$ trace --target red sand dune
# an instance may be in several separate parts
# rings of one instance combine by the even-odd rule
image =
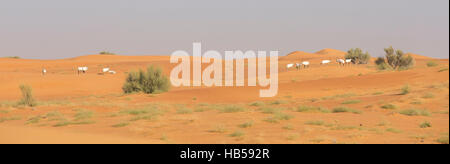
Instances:
[[[424,57],[414,56],[419,59],[413,69],[405,71],[379,71],[375,69],[374,64],[339,67],[335,62],[328,65],[319,65],[320,60],[341,57],[345,52],[329,49],[325,49],[316,53],[294,52],[280,59],[279,90],[277,98],[258,98],[259,87],[188,87],[172,88],[169,92],[151,96],[142,94],[122,95],[122,88],[127,72],[151,65],[161,66],[167,76],[175,64],[169,64],[169,56],[142,56],[92,55],[60,60],[0,59],[0,111],[0,118],[7,121],[0,122],[0,143],[331,143],[335,142],[342,143],[436,143],[437,138],[448,135],[449,128],[448,105],[448,84],[449,80],[448,67],[448,60],[436,60]],[[46,120],[37,124],[25,124],[29,118],[57,110],[69,118],[78,109],[95,111],[94,124],[53,127],[54,122]],[[125,116],[121,115],[114,117],[109,116],[122,110],[139,108],[150,103],[161,105],[166,112],[155,120],[148,121],[144,120],[132,122],[122,128],[116,128],[111,125],[130,120]],[[19,84],[27,84],[33,87],[34,95],[37,100],[48,104],[32,108],[24,107],[17,108],[10,105],[18,101],[21,96]],[[272,123],[264,121],[273,114],[262,113],[258,107],[247,106],[253,101],[262,101],[269,107],[289,109],[282,112],[291,115],[293,119]],[[342,113],[296,112],[297,106],[309,106],[322,107],[331,110],[336,107],[343,106],[360,110],[363,114]],[[214,109],[214,105],[229,104],[245,106],[249,110],[239,113],[224,113]],[[299,70],[285,70],[284,63],[306,60],[312,61],[311,68]],[[432,115],[428,117],[399,115],[396,111],[405,109],[427,109]],[[175,106],[182,104],[194,110],[201,104],[209,104],[213,109],[205,111],[180,114]],[[117,71],[117,75],[99,75],[104,66]],[[76,66],[89,66],[89,72],[84,75],[77,75]],[[305,124],[306,121],[322,121],[333,126],[314,126]],[[409,95],[399,95],[400,89],[408,84],[412,89]],[[424,129],[418,126],[422,121],[429,121],[434,125],[430,128]],[[386,104],[396,104],[397,110],[387,110],[379,107]],[[244,131],[244,136],[236,138],[228,136],[235,131]],[[426,61],[433,60],[440,64],[436,67],[426,67]],[[249,121],[253,122],[253,127],[242,129],[239,125]],[[219,126],[224,126],[224,132],[216,133],[210,131]],[[353,129],[335,130],[341,126],[361,127]],[[277,106],[270,103],[275,100],[287,102]],[[355,104],[342,104],[347,100],[360,100]],[[42,67],[49,71],[45,77],[41,75]],[[378,126],[383,121],[389,122],[388,126]],[[389,128],[402,131],[398,133],[389,132]],[[18,116],[21,120],[6,120]],[[434,98],[423,98],[431,93]],[[338,97],[348,94],[352,97]]]

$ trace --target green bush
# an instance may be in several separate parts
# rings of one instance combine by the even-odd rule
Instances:
[[[347,100],[341,103],[342,104],[357,104],[361,102],[361,100]]]
[[[427,110],[413,109],[407,109],[409,110],[405,110],[399,111],[400,114],[408,116],[431,116],[431,115]]]
[[[362,112],[358,110],[353,109],[345,107],[337,107],[333,109],[332,112],[333,113],[348,113],[361,114]]]
[[[246,122],[244,123],[239,125],[240,128],[248,128],[253,126],[253,121],[248,121],[250,122]]]
[[[377,69],[380,70],[391,70],[392,68],[386,63],[385,58],[381,57],[380,58],[379,56],[375,62],[376,66],[377,64]]]
[[[371,57],[369,53],[367,52],[364,53],[362,50],[363,49],[358,48],[354,49],[353,48],[349,50],[345,56],[346,59],[352,59],[352,62],[355,64],[366,64],[370,61]]]
[[[449,70],[449,68],[443,68],[438,71],[439,72],[444,72]]]
[[[3,58],[17,59],[21,59],[21,57],[17,56],[7,56]]]
[[[399,94],[404,95],[405,95],[409,94],[411,90],[409,86],[410,85],[405,85],[405,86],[401,88],[401,93]]]
[[[247,111],[247,109],[239,105],[226,105],[224,106],[220,108],[219,107],[219,111],[223,112],[224,113],[231,113],[242,112]]]
[[[103,51],[98,54],[105,55],[115,55],[115,54],[107,51]]]
[[[449,144],[449,136],[447,135],[448,136],[444,136],[442,137],[437,139],[436,142],[440,143],[441,144]]]
[[[322,107],[304,106],[298,106],[296,110],[298,112],[318,112],[325,113],[329,113],[331,112],[327,109]]]
[[[256,107],[264,106],[265,104],[266,103],[259,101],[255,101],[257,102],[253,102],[248,105]]]
[[[228,136],[233,137],[240,137],[245,135],[244,132],[240,131],[236,131]]]
[[[439,64],[434,61],[428,61],[427,64],[428,67],[434,67],[439,66],[437,65]]]
[[[395,70],[402,69],[408,69],[412,67],[415,63],[415,61],[412,57],[411,55],[405,56],[404,52],[401,50],[394,50],[394,48],[392,46],[388,48],[385,48],[386,56],[387,63]]]
[[[399,50],[395,50],[392,46],[384,49],[385,53],[386,53],[385,58],[379,57],[375,62],[378,68],[378,69],[383,70],[388,69],[401,70],[405,70],[411,68],[415,63],[415,62],[414,58],[410,55],[405,55],[403,51]]]
[[[130,72],[127,77],[125,83],[122,88],[124,92],[124,93],[128,93],[141,92],[148,94],[164,92],[166,92],[169,90],[170,86],[168,78],[162,74],[162,70],[160,68],[156,68],[156,69],[152,66],[147,67],[147,71],[139,70],[139,72]]]
[[[325,122],[321,120],[317,120],[319,121],[309,121],[305,122],[305,125],[310,125],[321,126],[325,124]]]
[[[177,108],[177,113],[180,114],[189,114],[193,113],[193,110],[189,108],[183,107],[178,109]]]
[[[396,108],[398,107],[393,104],[386,104],[382,106],[381,107],[381,108],[386,109],[398,109]]]
[[[22,95],[22,99],[19,101],[19,105],[23,105],[32,107],[35,106],[36,106],[36,102],[34,98],[33,97],[32,92],[32,88],[30,86],[26,85],[20,85],[20,87],[19,87],[21,91]]]
[[[427,121],[423,122],[418,126],[421,128],[427,128],[432,127],[431,123]]]

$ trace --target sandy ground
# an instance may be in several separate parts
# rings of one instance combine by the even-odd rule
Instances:
[[[125,95],[121,90],[127,72],[151,65],[162,67],[166,76],[176,64],[170,64],[168,56],[140,56],[92,55],[60,60],[36,60],[0,58],[0,143],[189,143],[254,143],[258,144],[271,143],[406,143],[448,143],[449,131],[449,61],[414,55],[417,61],[415,68],[405,71],[378,71],[373,64],[341,67],[334,63],[327,65],[318,65],[320,61],[325,59],[332,60],[343,56],[345,52],[330,49],[326,49],[315,53],[296,52],[280,59],[279,77],[280,81],[278,96],[273,98],[258,98],[260,87],[189,87],[171,88],[170,92],[154,95],[137,94]],[[27,107],[16,105],[21,98],[20,84],[32,85],[34,97],[39,101],[37,107]],[[306,60],[313,63],[310,68],[297,71],[293,69],[288,71],[283,67],[287,64]],[[88,74],[77,75],[76,66],[89,66]],[[424,111],[424,116],[410,116],[403,114],[406,110],[417,111]],[[118,73],[114,75],[100,74],[102,67],[109,67]],[[337,113],[333,112],[336,107],[347,107],[351,112]],[[410,93],[401,96],[401,87],[409,85]],[[426,66],[429,61],[436,61],[439,66],[431,67]],[[45,77],[41,73],[42,68],[46,68],[49,72]],[[427,121],[432,127],[419,127]],[[315,108],[307,111],[298,109]],[[389,109],[385,109],[387,105],[393,106]]]

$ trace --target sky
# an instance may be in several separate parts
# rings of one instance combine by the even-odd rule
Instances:
[[[449,58],[449,0],[276,0],[121,0],[0,0],[0,56],[16,56],[33,59],[57,59],[73,57],[107,51],[123,55],[169,55],[176,50],[184,50],[192,53],[192,42],[201,42],[203,51],[216,50],[222,53],[227,50],[249,50],[280,51],[280,56],[295,51],[315,52],[325,48],[331,48],[346,51],[351,48],[361,48],[374,56],[384,56],[383,49],[390,46],[408,52],[439,58]]]

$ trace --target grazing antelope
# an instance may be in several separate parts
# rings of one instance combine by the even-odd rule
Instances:
[[[80,72],[84,74],[87,72],[88,68],[89,67],[78,67],[78,74],[80,74]]]
[[[345,61],[344,59],[337,59],[336,61],[340,66],[344,66],[346,62]]]
[[[47,71],[45,68],[43,69],[42,70],[42,75],[46,75]]]
[[[303,64],[299,63],[296,63],[296,67],[298,71],[299,70],[301,69],[301,65]]]
[[[102,69],[103,73],[105,73],[111,70],[109,69],[111,68],[104,68]]]
[[[321,63],[321,65],[328,64],[332,62],[329,60],[322,60]]]
[[[291,68],[295,65],[293,64],[287,64],[286,67],[286,68],[288,71],[290,67]]]
[[[347,59],[346,58],[345,63],[349,65],[352,64],[352,59]]]
[[[309,68],[310,62],[309,61],[306,61],[302,62],[302,64],[304,67],[305,68]]]

